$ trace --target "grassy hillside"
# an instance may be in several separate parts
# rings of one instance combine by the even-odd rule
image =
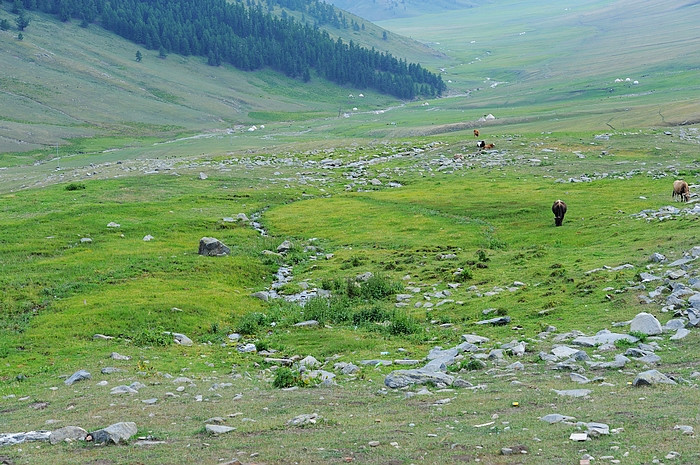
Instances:
[[[100,447],[81,441],[0,446],[0,460],[12,464],[201,464],[464,463],[548,465],[593,462],[698,464],[700,452],[694,439],[700,420],[695,403],[700,376],[697,326],[683,339],[635,333],[628,322],[643,311],[665,324],[675,319],[686,326],[697,279],[697,203],[700,178],[696,50],[670,41],[661,23],[673,25],[677,42],[693,45],[696,7],[677,2],[636,16],[630,3],[591,2],[526,7],[516,2],[387,23],[387,27],[429,42],[451,57],[435,61],[452,81],[452,96],[430,101],[403,102],[316,83],[310,88],[267,73],[245,74],[179,57],[133,59],[135,47],[96,31],[36,17],[22,42],[3,32],[2,142],[8,146],[0,161],[0,433],[55,429],[73,424],[91,431],[122,421],[135,421],[139,432],[125,444]],[[456,347],[467,333],[490,338],[475,351],[461,353],[445,372],[460,384],[386,388],[385,379],[393,370],[423,366],[431,349]],[[604,329],[642,339],[595,348],[573,345],[575,334],[591,336]],[[299,361],[311,354],[336,379],[329,386],[303,378]],[[201,237],[217,237],[232,249],[229,255],[209,258],[196,254]],[[673,379],[676,385],[632,386],[637,374],[654,368]],[[611,433],[580,442],[569,439],[592,422],[608,424]],[[671,199],[672,182],[681,177],[690,183],[691,203],[682,204]],[[556,229],[550,207],[557,197],[569,204],[563,226]],[[582,350],[572,360],[545,361],[562,344]],[[330,292],[330,298],[312,298],[304,305],[271,296],[298,297],[305,291]],[[624,354],[629,358],[624,367],[600,368],[587,362],[609,362]],[[81,368],[92,378],[67,387],[65,379]],[[464,29],[465,24],[497,17],[501,26]],[[539,419],[552,412],[573,418],[554,425]],[[474,127],[495,149],[477,151]],[[288,422],[300,414],[318,415],[302,428]],[[226,434],[207,433],[205,423],[234,427]],[[639,359],[631,349],[653,352],[661,360]],[[194,344],[178,345],[171,333],[184,333]],[[113,387],[137,386],[131,394],[111,394]],[[478,324],[495,317],[510,317],[504,325]],[[297,326],[313,318],[318,326]],[[477,121],[490,112],[496,120]]]

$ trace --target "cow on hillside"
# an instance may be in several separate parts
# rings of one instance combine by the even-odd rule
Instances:
[[[555,226],[562,226],[563,220],[567,210],[566,204],[561,200],[556,200],[552,207],[552,211],[555,216]]]
[[[673,188],[672,199],[678,197],[679,200],[683,202],[688,202],[690,196],[689,191],[689,187],[686,181],[682,180],[676,180],[673,184]]]
[[[474,129],[473,133],[474,135],[474,137],[479,137],[480,134],[478,129]]]

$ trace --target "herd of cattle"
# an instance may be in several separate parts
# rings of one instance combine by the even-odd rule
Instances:
[[[676,180],[673,184],[673,189],[672,198],[684,202],[688,202],[690,198],[689,186],[685,180]],[[555,226],[562,226],[564,217],[566,213],[567,209],[566,203],[559,199],[553,203],[552,210],[555,216]],[[485,140],[479,140],[477,143],[477,148],[479,152],[483,149],[489,150],[495,148],[493,143],[486,144]],[[475,138],[479,138],[480,134],[479,129],[474,129],[473,132]]]

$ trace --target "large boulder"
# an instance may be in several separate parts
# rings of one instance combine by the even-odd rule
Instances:
[[[215,238],[209,237],[204,237],[200,239],[198,255],[211,256],[222,256],[230,254],[230,248],[223,244],[222,242]]]
[[[63,441],[68,440],[82,440],[88,435],[87,431],[80,427],[74,426],[67,426],[51,432],[49,439],[50,444],[56,444]]]
[[[390,388],[400,388],[415,384],[452,385],[454,377],[440,371],[427,371],[420,369],[414,369],[412,370],[396,370],[389,374],[385,379],[385,385]]]
[[[88,379],[91,379],[91,374],[88,372],[84,370],[79,370],[72,375],[67,379],[63,382],[68,386],[70,386],[76,382]]]
[[[659,321],[652,315],[648,313],[644,312],[637,314],[630,324],[630,330],[638,332],[649,335],[657,335],[662,333],[662,327]]]
[[[137,425],[133,422],[121,422],[109,426],[106,428],[89,433],[86,437],[86,441],[91,441],[97,444],[106,443],[111,443],[118,444],[121,442],[126,442],[132,436],[137,433]]]
[[[648,370],[637,375],[633,382],[633,386],[647,386],[657,384],[670,384],[675,386],[676,382],[657,370]]]

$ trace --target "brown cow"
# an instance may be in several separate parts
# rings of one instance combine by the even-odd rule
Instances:
[[[679,201],[685,202],[689,201],[689,187],[686,181],[682,180],[676,180],[673,184],[673,188],[672,199],[678,197]]]
[[[474,129],[473,133],[474,135],[474,137],[479,137],[479,133],[480,134],[478,129]]]
[[[493,143],[489,143],[484,146],[484,148],[488,150],[488,149],[492,149],[494,148],[494,144]]]
[[[561,200],[556,200],[552,207],[552,211],[555,216],[555,226],[562,226],[563,221],[567,208],[566,204]]]

